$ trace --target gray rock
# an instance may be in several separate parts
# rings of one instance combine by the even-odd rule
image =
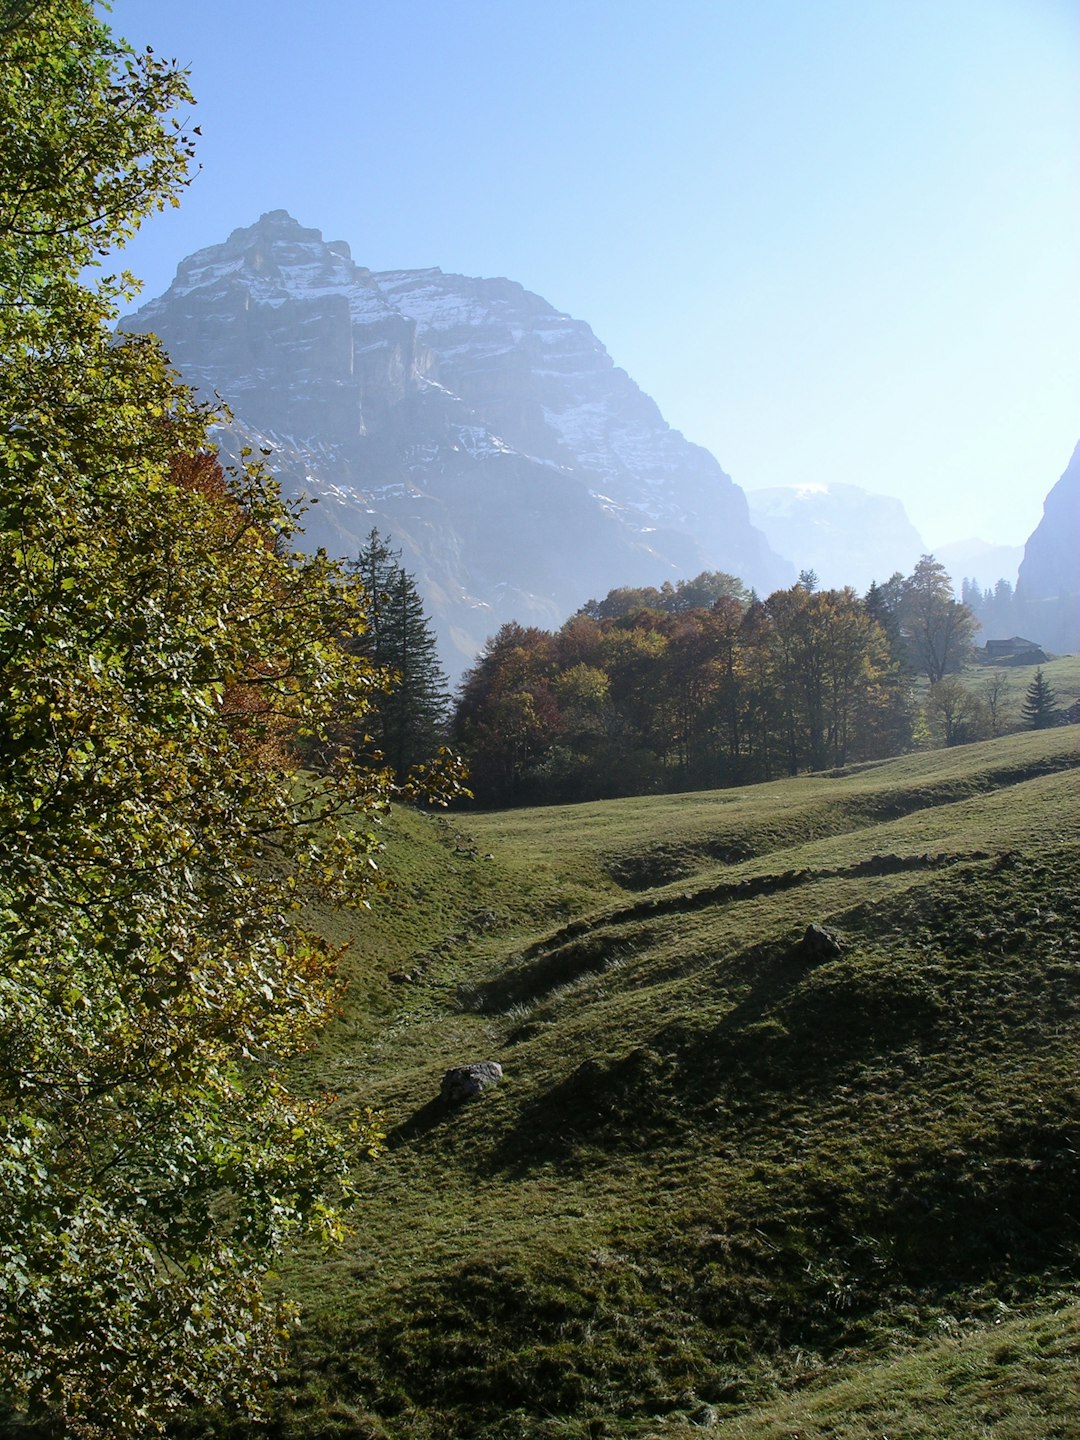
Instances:
[[[442,1099],[447,1103],[456,1104],[475,1097],[498,1084],[504,1075],[500,1063],[489,1061],[483,1061],[449,1069],[443,1076],[440,1093]]]
[[[1046,497],[1042,519],[1026,543],[1017,586],[1017,623],[1022,633],[1053,652],[1068,653],[1080,648],[1080,563],[1078,559],[1077,536],[1080,532],[1080,448],[1078,444],[1064,473]]]
[[[800,958],[814,964],[820,963],[838,957],[842,952],[843,948],[835,932],[815,923],[810,923],[805,931],[799,947]]]
[[[719,1424],[720,1414],[715,1407],[702,1403],[689,1417],[690,1423],[701,1428],[713,1428]]]

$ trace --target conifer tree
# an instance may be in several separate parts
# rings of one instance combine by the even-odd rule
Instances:
[[[401,552],[393,550],[374,528],[364,547],[349,567],[368,596],[366,629],[355,643],[359,652],[387,674],[390,687],[375,695],[371,713],[365,718],[366,737],[374,751],[380,753],[399,784],[404,784],[416,767],[432,760],[446,739],[449,705],[447,680],[438,656],[436,639],[414,579],[401,565]]]
[[[1022,718],[1026,726],[1033,729],[1049,728],[1058,723],[1060,713],[1055,692],[1045,678],[1040,666],[1027,689],[1021,709]]]
[[[895,572],[885,583],[872,582],[863,600],[865,611],[881,628],[886,636],[893,661],[906,672],[910,672],[910,657],[901,632],[900,619],[901,598],[905,579],[900,572]]]

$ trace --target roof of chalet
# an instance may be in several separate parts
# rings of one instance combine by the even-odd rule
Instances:
[[[993,640],[987,640],[985,649],[1002,649],[1007,648],[1011,650],[1024,649],[1041,649],[1038,643],[1022,637],[1014,636],[1009,639]]]

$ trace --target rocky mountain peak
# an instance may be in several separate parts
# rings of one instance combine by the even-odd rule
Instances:
[[[231,278],[278,295],[319,286],[348,285],[368,274],[352,264],[350,247],[343,241],[325,243],[319,230],[301,226],[286,210],[276,210],[264,213],[254,225],[234,229],[224,243],[202,249],[181,262],[169,293],[176,295]]]
[[[1064,472],[1046,496],[1043,516],[1026,543],[1018,577],[1017,600],[1031,636],[1047,648],[1061,652],[1072,652],[1080,647],[1080,561],[1078,557],[1078,539],[1080,535],[1080,447],[1078,443]]]
[[[765,488],[748,493],[751,518],[779,552],[790,557],[801,569],[813,569],[823,587],[853,586],[863,592],[873,580],[883,581],[896,571],[908,572],[927,548],[907,515],[901,500],[848,484],[811,483]]]
[[[745,497],[710,454],[670,428],[651,399],[614,363],[590,328],[512,280],[467,277],[432,268],[374,273],[355,263],[345,241],[330,242],[280,209],[183,260],[168,291],[125,320],[124,329],[157,332],[182,376],[199,391],[225,399],[237,420],[221,437],[224,449],[255,441],[274,450],[270,463],[287,488],[320,503],[308,516],[304,546],[354,555],[373,525],[400,547],[437,622],[449,671],[458,672],[504,619],[556,625],[590,596],[624,584],[656,584],[709,570],[727,570],[763,590],[795,578],[750,522]]]

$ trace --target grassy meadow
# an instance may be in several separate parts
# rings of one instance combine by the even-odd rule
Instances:
[[[333,1255],[300,1255],[280,1282],[304,1315],[267,1429],[208,1416],[189,1433],[380,1440],[624,1437],[890,1440],[983,1435],[1018,1440],[1077,1438],[1080,1076],[1080,730],[1066,727],[738,790],[442,818],[398,810],[386,826],[386,868],[395,886],[367,917],[320,917],[347,949],[341,1015],[301,1068],[303,1084],[335,1091],[342,1119],[370,1104],[384,1115],[386,1155],[358,1167],[353,1232]],[[489,1058],[504,1066],[503,1084],[457,1109],[438,1100],[446,1067]],[[832,930],[840,951],[822,958],[801,944],[811,922]]]
[[[982,661],[966,664],[958,677],[975,697],[985,702],[988,691],[994,695],[996,710],[996,729],[999,734],[1024,728],[1022,709],[1027,689],[1034,678],[1037,669],[1041,669],[1062,710],[1067,710],[1080,699],[1080,653],[1053,657],[1041,664],[995,664]],[[928,684],[924,676],[916,681],[916,697],[925,702]]]

